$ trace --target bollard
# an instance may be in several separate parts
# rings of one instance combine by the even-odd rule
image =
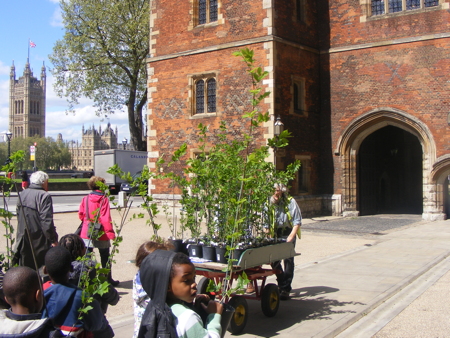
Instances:
[[[122,191],[118,194],[119,201],[118,205],[121,207],[126,208],[127,206],[127,201],[128,201],[126,192]]]

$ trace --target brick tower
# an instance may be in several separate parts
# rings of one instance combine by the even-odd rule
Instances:
[[[261,107],[263,111],[268,111],[272,118],[258,134],[258,141],[265,144],[273,135],[274,116],[279,116],[286,127],[294,136],[289,147],[277,157],[277,167],[282,168],[296,158],[302,161],[302,169],[291,190],[298,196],[303,195],[317,194],[317,166],[319,154],[319,54],[314,2],[309,6],[303,1],[221,0],[193,0],[184,2],[152,0],[150,24],[150,56],[148,60],[149,126],[148,150],[155,158],[164,153],[169,154],[183,142],[187,142],[192,157],[195,153],[196,145],[195,131],[199,123],[216,129],[221,121],[226,121],[238,136],[249,127],[241,120],[242,113],[251,109],[249,91],[251,83],[242,59],[231,55],[237,50],[247,48],[254,50],[258,65],[270,73],[264,81],[263,88],[272,92]],[[153,192],[162,194],[169,192],[164,187],[156,185]]]

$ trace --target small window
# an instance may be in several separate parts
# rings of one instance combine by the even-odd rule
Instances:
[[[293,80],[292,89],[292,102],[291,106],[294,114],[302,115],[306,115],[305,102],[305,83],[304,79],[300,78],[298,78]]]
[[[198,5],[198,24],[200,25],[208,23],[217,21],[218,19],[218,0],[198,0],[197,7]]]
[[[295,13],[296,21],[301,22],[305,22],[306,18],[305,0],[295,0]]]
[[[195,93],[192,97],[195,97],[195,102],[193,106],[193,114],[216,113],[217,107],[217,91],[216,78],[208,76],[194,79],[194,86],[193,86]]]

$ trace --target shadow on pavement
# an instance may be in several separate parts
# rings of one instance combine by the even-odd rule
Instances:
[[[341,302],[334,299],[327,298],[325,295],[339,291],[339,289],[325,286],[319,286],[315,287],[309,287],[292,290],[293,297],[287,301],[281,301],[278,312],[274,317],[268,318],[262,313],[260,301],[248,300],[249,310],[249,316],[248,321],[243,333],[263,337],[271,337],[280,335],[280,332],[293,326],[301,322],[311,320],[331,320],[331,315],[338,313],[344,314],[345,313],[356,312],[344,308],[349,305],[362,304],[355,302]]]
[[[126,281],[120,281],[119,287],[118,285],[116,288],[117,289],[126,289],[131,290],[133,287],[133,282],[132,280],[128,280]]]

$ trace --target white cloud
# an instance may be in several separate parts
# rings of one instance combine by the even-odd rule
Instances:
[[[9,75],[10,71],[10,67],[12,66],[5,65],[1,60],[0,63],[0,76],[3,75]]]
[[[53,13],[53,14],[50,21],[50,25],[53,27],[64,27],[62,19],[62,16],[60,7],[58,6]],[[51,1],[54,2],[59,2],[57,1]]]

